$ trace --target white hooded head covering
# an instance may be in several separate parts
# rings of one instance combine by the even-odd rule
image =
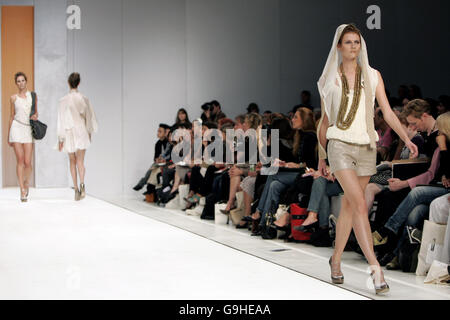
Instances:
[[[318,83],[318,89],[320,94],[321,100],[322,118],[319,123],[318,128],[319,133],[323,118],[325,114],[330,118],[332,103],[332,90],[339,75],[338,72],[339,65],[342,60],[342,57],[337,49],[338,43],[344,29],[349,25],[343,24],[338,27],[336,31],[331,49],[324,69]],[[377,80],[375,76],[375,70],[370,67],[368,58],[367,47],[364,39],[361,34],[361,48],[358,60],[360,66],[362,70],[362,75],[364,83],[366,114],[366,120],[367,128],[370,139],[370,144],[372,148],[376,148],[376,140],[373,117],[374,113],[374,103]],[[319,156],[322,160],[326,158],[326,152],[323,147],[319,144]]]

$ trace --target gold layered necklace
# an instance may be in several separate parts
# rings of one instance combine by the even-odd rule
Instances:
[[[361,77],[362,73],[361,66],[357,65],[356,75],[353,98],[352,104],[349,113],[345,119],[345,115],[347,111],[349,97],[348,99],[349,91],[350,93],[348,82],[343,69],[343,65],[341,63],[340,67],[342,84],[342,93],[341,102],[338,115],[337,123],[337,127],[342,130],[348,130],[352,124],[355,118],[359,105],[361,93],[362,86],[361,85]]]

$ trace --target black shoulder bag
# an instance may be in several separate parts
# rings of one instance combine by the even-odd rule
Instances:
[[[47,125],[43,123],[38,120],[32,120],[30,119],[30,123],[32,131],[32,134],[34,139],[39,140],[43,139],[46,133],[47,127]],[[34,115],[35,114],[36,106],[36,94],[35,92],[31,92],[32,98],[32,105],[30,117]]]

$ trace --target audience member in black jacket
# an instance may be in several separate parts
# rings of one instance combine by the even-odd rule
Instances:
[[[154,162],[149,170],[148,170],[143,178],[141,178],[137,185],[133,189],[137,191],[143,188],[149,179],[153,171],[156,169],[155,164],[160,163],[164,163],[167,161],[163,159],[162,154],[167,150],[169,143],[168,136],[170,128],[167,124],[160,124],[157,133],[158,140],[155,145],[154,158]]]

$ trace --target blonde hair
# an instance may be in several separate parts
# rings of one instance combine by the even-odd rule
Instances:
[[[251,129],[258,129],[259,126],[262,125],[262,118],[259,114],[255,113],[250,113],[245,116],[245,120],[247,120]]]
[[[447,138],[448,141],[450,141],[450,111],[447,112],[439,116],[436,121],[437,121],[437,126],[440,133],[444,134]]]

